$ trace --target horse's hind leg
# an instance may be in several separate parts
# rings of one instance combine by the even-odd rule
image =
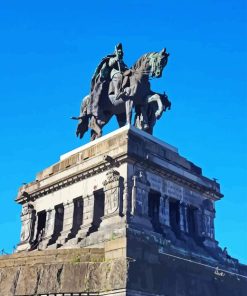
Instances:
[[[133,106],[133,102],[132,100],[128,100],[125,102],[126,112],[126,124],[130,124],[131,126],[132,111]]]
[[[141,105],[140,108],[142,116],[143,124],[143,129],[147,131],[149,128],[149,123],[147,122],[149,122],[147,114],[147,110],[148,106],[146,103],[145,105]]]
[[[90,140],[93,141],[99,136],[97,134],[92,128],[91,132],[91,136]]]
[[[104,126],[108,123],[112,116],[112,114],[111,113],[105,114],[104,112],[104,117],[102,118],[97,118],[93,116],[91,121],[90,122],[90,128],[92,129],[91,134],[91,141],[102,136],[102,130]]]

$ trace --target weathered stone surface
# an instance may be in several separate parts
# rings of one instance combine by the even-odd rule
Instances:
[[[105,253],[103,249],[79,249],[32,252],[23,254],[0,257],[0,296],[46,295],[73,294],[88,293],[88,295],[118,295],[124,296],[128,295],[135,296],[139,295],[196,296],[244,296],[247,288],[247,272],[243,270],[231,270],[201,262],[192,257],[186,257],[168,252],[164,249],[158,249],[158,244],[149,240],[145,242],[130,235],[127,241],[119,241],[109,246]],[[117,258],[111,259],[106,259],[106,254],[113,249],[120,249],[127,245],[127,257],[122,254]]]
[[[0,296],[29,295],[57,293],[105,292],[114,290],[124,289],[126,285],[126,262],[125,258],[105,259],[103,250],[80,249],[70,250],[62,250],[50,251],[32,252],[28,254],[18,254],[10,256],[4,256],[0,257]]]
[[[127,289],[127,295],[153,295],[182,296],[245,296],[247,289],[247,269],[240,264],[230,267],[225,264],[221,264],[217,261],[211,262],[206,258],[197,258],[187,254],[186,256],[182,253],[174,252],[171,247],[163,245],[165,247],[160,247],[151,238],[144,234],[134,234],[129,233],[128,238],[127,256],[129,258],[129,263]]]

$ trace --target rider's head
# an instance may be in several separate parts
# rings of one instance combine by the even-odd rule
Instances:
[[[122,59],[124,54],[123,51],[122,45],[123,44],[119,43],[115,46],[115,54],[121,59]]]

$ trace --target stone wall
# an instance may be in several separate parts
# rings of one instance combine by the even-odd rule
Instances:
[[[128,241],[127,255],[131,259],[129,263],[127,289],[129,296],[146,295],[179,296],[245,296],[247,289],[247,269],[243,269],[239,266],[233,270],[225,265],[221,265],[216,262],[213,263],[206,260],[199,260],[192,255],[188,256],[184,256],[176,252],[172,253],[165,248],[160,248],[150,238],[147,242],[138,240],[136,235],[134,236],[129,236]]]
[[[247,287],[247,272],[246,267],[241,270],[233,270],[228,267],[201,261],[190,256],[183,256],[160,247],[156,240],[143,236],[142,241],[138,235],[128,234],[128,240],[113,240],[105,249],[80,249],[35,251],[26,253],[22,252],[9,256],[0,256],[0,296],[88,296],[92,295],[127,296],[232,296],[245,296]],[[127,253],[122,253],[122,250],[127,247]]]
[[[0,296],[9,296],[54,295],[66,293],[78,295],[98,295],[107,293],[108,296],[112,294],[120,296],[125,295],[124,290],[126,286],[126,262],[124,258],[106,259],[104,253],[104,249],[72,249],[68,250],[42,251],[37,251],[26,253],[16,254],[9,256],[4,256],[0,257]]]

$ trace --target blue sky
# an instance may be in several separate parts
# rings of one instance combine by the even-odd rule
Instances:
[[[35,178],[35,174],[58,160],[60,155],[89,141],[89,134],[81,141],[75,137],[76,123],[68,118],[78,114],[81,98],[88,93],[90,80],[95,68],[103,56],[113,52],[115,44],[119,42],[123,43],[125,54],[124,60],[130,67],[144,52],[159,51],[165,46],[170,54],[169,62],[161,79],[152,80],[152,89],[161,92],[166,91],[172,103],[172,110],[166,113],[156,126],[154,135],[179,148],[181,154],[202,168],[207,177],[219,179],[224,198],[217,203],[216,222],[216,238],[222,247],[227,246],[230,254],[247,264],[247,156],[246,97],[247,93],[246,80],[247,75],[246,54],[246,5],[243,0],[185,1],[163,1],[127,0],[123,2],[111,1],[41,1],[10,1],[0,4],[0,95],[1,99],[0,120],[2,143],[0,147],[1,162],[0,191],[1,196],[0,217],[0,248],[10,252],[19,239],[20,231],[20,207],[13,202],[19,186],[24,182],[30,182]],[[114,130],[117,126],[114,120],[105,128],[104,133]]]

